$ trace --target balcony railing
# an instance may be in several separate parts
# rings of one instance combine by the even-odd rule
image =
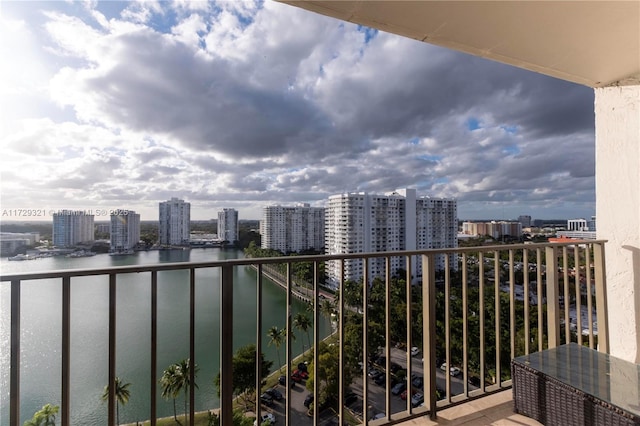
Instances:
[[[72,321],[71,314],[72,283],[91,276],[108,276],[108,383],[116,384],[117,304],[118,280],[125,274],[149,273],[148,292],[150,300],[150,373],[148,385],[150,423],[155,426],[157,417],[158,378],[158,274],[167,271],[189,271],[183,290],[189,294],[189,331],[190,388],[189,420],[193,424],[195,405],[195,338],[196,270],[207,268],[219,269],[220,279],[207,284],[219,288],[220,336],[220,419],[222,425],[231,425],[234,406],[233,368],[233,306],[234,268],[251,266],[257,269],[256,354],[262,353],[265,332],[262,303],[264,268],[272,272],[279,263],[286,299],[286,336],[293,331],[292,297],[308,297],[314,325],[321,323],[321,302],[325,297],[320,281],[322,266],[329,261],[339,261],[343,271],[346,262],[356,259],[363,261],[362,271],[370,270],[368,264],[382,258],[387,266],[382,277],[365,276],[360,285],[340,283],[345,293],[336,297],[334,338],[339,350],[338,383],[334,417],[369,424],[388,424],[426,415],[435,417],[439,409],[511,387],[509,362],[513,357],[574,341],[608,353],[607,305],[604,266],[604,240],[562,243],[506,245],[483,247],[378,253],[243,259],[196,263],[176,263],[89,270],[74,270],[5,275],[0,277],[3,286],[10,285],[10,351],[9,420],[11,426],[20,426],[21,381],[21,313],[23,287],[35,281],[55,279],[61,287],[61,354],[60,423],[65,426],[71,423],[72,389],[70,378],[73,365],[71,358]],[[293,424],[291,397],[291,368],[294,357],[291,339],[286,338],[286,378],[283,424]],[[305,290],[293,284],[293,264],[310,262],[313,278]],[[322,338],[318,325],[314,326],[312,348],[309,354],[313,377],[319,377],[321,362],[318,349]],[[395,379],[406,375],[407,397],[403,403],[391,392]],[[108,386],[108,425],[114,425],[116,403],[115,386]],[[375,392],[367,370],[383,371],[383,396]],[[347,353],[351,338],[361,350],[360,369],[355,369]],[[361,397],[360,409],[353,410],[344,403],[349,385]],[[384,319],[381,327],[373,327],[372,315],[378,304],[384,304]],[[325,421],[316,398],[310,424],[318,425]],[[357,317],[361,323],[359,333],[346,334],[347,322]],[[415,386],[410,379],[422,369],[424,386]],[[371,420],[370,406],[378,406],[380,420]],[[256,388],[261,389],[262,373],[256,362]],[[405,269],[393,271],[390,266],[403,258]],[[255,414],[259,417],[263,411],[257,391]],[[424,402],[410,400],[417,390],[424,394]],[[320,396],[320,380],[314,380],[313,393]],[[403,304],[392,305],[398,292],[402,293]],[[421,263],[421,276],[412,275],[416,263]],[[438,257],[444,257],[445,268],[437,271]],[[347,369],[354,371],[352,383],[346,383]],[[371,299],[375,290],[384,295],[382,301]],[[417,347],[421,355],[411,354],[411,347]],[[397,368],[407,374],[388,374]],[[398,321],[405,327],[398,332]],[[345,284],[352,292],[349,298]]]

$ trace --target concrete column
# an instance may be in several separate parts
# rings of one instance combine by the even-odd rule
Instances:
[[[611,354],[629,361],[640,363],[640,85],[595,88],[596,158],[596,204],[597,238],[609,240],[606,246],[606,281],[608,300],[609,326]]]

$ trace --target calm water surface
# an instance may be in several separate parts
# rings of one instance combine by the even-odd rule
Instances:
[[[108,375],[108,276],[75,278],[71,280],[71,420],[74,425],[106,425],[107,408],[101,397]],[[21,296],[21,424],[46,403],[60,404],[61,370],[61,280],[23,281]],[[129,404],[120,408],[120,423],[149,419],[150,405],[150,273],[117,275],[117,374],[123,381],[131,383]],[[196,395],[196,411],[219,406],[213,381],[219,370],[219,269],[196,270],[196,351],[195,360],[199,367]],[[167,366],[189,356],[189,287],[188,271],[158,272],[158,378]],[[83,258],[58,257],[18,262],[2,258],[0,265],[1,273],[11,273],[73,269],[102,268],[131,265],[148,265],[170,262],[200,262],[243,257],[240,250],[203,249],[141,252],[128,256],[115,257],[104,254]],[[241,267],[234,270],[234,349],[256,341],[256,274],[252,269]],[[0,424],[8,424],[10,361],[10,285],[2,282],[0,291]],[[275,347],[269,346],[265,331],[273,325],[285,327],[286,294],[280,287],[264,279],[263,300],[263,349],[267,358],[274,361],[273,370],[277,368],[278,359]],[[162,400],[158,386],[158,416],[173,416],[172,400]],[[299,354],[308,337],[296,330],[298,338],[294,343],[294,351]],[[296,300],[293,305],[294,313],[306,310],[306,305]],[[330,332],[329,320],[320,324],[322,336]],[[180,396],[177,403],[179,413],[183,411],[184,401]],[[284,360],[284,345],[279,351]]]

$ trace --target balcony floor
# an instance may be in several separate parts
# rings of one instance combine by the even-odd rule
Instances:
[[[530,418],[517,414],[513,413],[512,390],[507,390],[482,398],[466,403],[438,412],[438,418],[435,422],[427,418],[419,418],[398,424],[404,426],[458,425],[472,426],[495,425],[521,425],[538,426],[542,424]]]

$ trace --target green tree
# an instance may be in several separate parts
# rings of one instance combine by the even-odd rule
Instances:
[[[332,313],[333,315],[336,311],[334,303],[331,300],[327,299],[323,299],[319,306],[320,312],[325,316],[330,319],[331,319]]]
[[[285,342],[285,333],[286,333],[285,329],[280,329],[276,326],[273,326],[268,330],[267,335],[270,339],[268,345],[275,345],[278,358],[279,372],[281,370],[282,362],[281,364],[280,354],[279,350],[281,345]]]
[[[310,339],[309,330],[312,326],[311,320],[308,316],[301,312],[296,314],[293,320],[293,325],[301,331],[306,333],[308,340],[309,348],[311,348],[311,343]],[[304,339],[302,339],[303,345],[303,353],[304,351]]]
[[[314,389],[314,381],[318,379],[319,389],[318,403],[323,404],[331,403],[335,406],[339,392],[339,375],[341,363],[338,345],[331,345],[321,342],[318,349],[318,377],[313,376],[315,372],[313,364],[309,367],[310,375],[306,383],[306,388],[312,392]],[[346,388],[350,385],[353,379],[353,370],[345,365],[343,378]]]
[[[161,396],[165,399],[173,398],[174,420],[179,424],[181,424],[177,418],[176,401],[176,397],[178,396],[180,389],[178,386],[178,377],[177,366],[176,364],[172,364],[164,371],[160,379],[161,388],[162,388]]]
[[[130,387],[131,383],[123,383],[119,377],[115,377],[115,386],[116,408],[116,418],[117,424],[120,424],[119,417],[119,405],[122,404],[123,406],[127,404],[129,400],[130,396],[129,385]],[[103,401],[108,401],[109,397],[109,385],[105,385],[104,389],[102,397],[101,397]]]
[[[33,417],[28,421],[24,422],[24,426],[55,426],[56,421],[55,417],[59,410],[59,406],[57,405],[45,404],[41,409],[34,413]]]
[[[181,424],[177,419],[176,404],[175,398],[182,392],[184,393],[184,407],[185,423],[187,418],[187,398],[191,383],[190,373],[191,371],[191,363],[189,358],[186,358],[177,363],[170,366],[164,371],[160,381],[162,388],[162,395],[166,400],[170,397],[173,398],[174,412],[174,417],[175,421]],[[197,376],[199,369],[198,365],[194,365],[194,376]],[[199,387],[194,381],[194,385],[197,389]]]
[[[245,416],[243,412],[239,410],[233,410],[232,426],[253,426],[253,419],[249,417]],[[208,421],[208,426],[220,426],[220,420],[219,416],[215,413],[209,412]]]
[[[238,349],[232,360],[233,382],[233,386],[234,394],[246,396],[256,391],[256,346],[253,344],[249,344]],[[261,376],[265,377],[269,375],[273,362],[265,359],[263,352],[260,359],[261,365]],[[218,374],[214,382],[217,389],[218,395],[220,395],[220,374]],[[248,400],[244,397],[245,407],[248,408]]]
[[[187,401],[188,393],[190,389],[191,381],[191,363],[189,358],[179,361],[179,366],[181,387],[184,394],[184,404],[185,424],[187,420]],[[199,368],[197,365],[194,365],[194,387],[198,389],[198,385],[195,382],[195,378],[198,374]]]

